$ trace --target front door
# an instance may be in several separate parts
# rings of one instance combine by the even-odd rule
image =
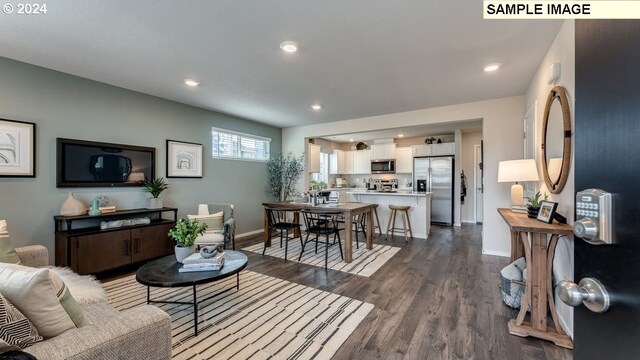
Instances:
[[[640,359],[640,69],[640,20],[576,20],[575,159],[575,191],[596,187],[613,194],[613,245],[590,245],[578,237],[575,238],[575,282],[586,277],[596,278],[607,288],[611,297],[611,305],[608,311],[600,314],[589,311],[585,306],[576,306],[574,316],[574,358],[578,360],[591,359]]]

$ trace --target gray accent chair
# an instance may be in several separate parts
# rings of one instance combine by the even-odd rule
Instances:
[[[196,246],[217,245],[222,244],[225,249],[231,244],[231,249],[235,251],[235,234],[236,226],[234,214],[234,204],[225,204],[219,203],[217,204],[207,204],[208,208],[209,214],[213,214],[222,211],[224,215],[223,219],[224,221],[222,231],[208,231],[204,234],[198,237],[195,242]]]
[[[55,360],[59,359],[86,360],[111,359],[171,359],[171,320],[168,314],[153,305],[145,305],[120,312],[105,302],[83,306],[85,314],[92,324],[76,329],[69,330],[58,336],[37,343],[23,350],[39,359],[48,359]],[[23,266],[35,267],[47,266],[49,258],[47,247],[38,245],[15,248]]]

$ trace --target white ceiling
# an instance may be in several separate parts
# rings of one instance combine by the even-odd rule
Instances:
[[[560,21],[534,20],[482,20],[482,1],[408,0],[275,0],[187,0],[58,0],[48,3],[47,15],[0,15],[0,56],[6,57],[126,88],[283,127],[356,118],[523,94],[561,25]],[[299,53],[287,54],[279,50],[279,42],[291,39],[299,43]],[[504,64],[498,72],[489,74],[482,71],[485,65],[495,62]],[[183,78],[196,78],[201,84],[196,89],[183,85]],[[310,109],[311,103],[320,103],[325,107],[318,113]]]

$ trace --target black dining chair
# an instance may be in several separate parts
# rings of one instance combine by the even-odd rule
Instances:
[[[268,228],[268,238],[271,239],[275,232],[279,232],[280,238],[280,245],[281,249],[284,241],[285,247],[285,261],[287,260],[288,248],[288,241],[300,237],[301,246],[303,245],[302,234],[300,231],[301,224],[294,222],[295,214],[290,219],[289,215],[294,214],[299,211],[299,209],[287,208],[271,208],[269,207],[264,209],[267,213]],[[290,233],[294,235],[297,228],[299,235],[294,237],[289,237]],[[262,254],[264,256],[266,249],[266,244],[265,244]]]
[[[310,235],[314,234],[315,238],[310,240],[316,242],[315,251],[316,255],[318,250],[318,243],[325,243],[325,269],[327,269],[329,247],[334,245],[336,239],[340,252],[341,258],[344,259],[338,225],[338,216],[342,213],[339,210],[327,208],[313,208],[311,209],[304,209],[302,212],[306,229],[306,237],[300,253],[299,260],[300,261],[303,255],[306,246],[309,241]],[[333,243],[330,243],[329,238],[332,234],[334,238]],[[323,235],[325,240],[322,242],[320,240]]]

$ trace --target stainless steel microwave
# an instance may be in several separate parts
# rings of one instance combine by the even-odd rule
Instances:
[[[372,160],[371,163],[371,173],[374,174],[396,174],[395,160]]]

